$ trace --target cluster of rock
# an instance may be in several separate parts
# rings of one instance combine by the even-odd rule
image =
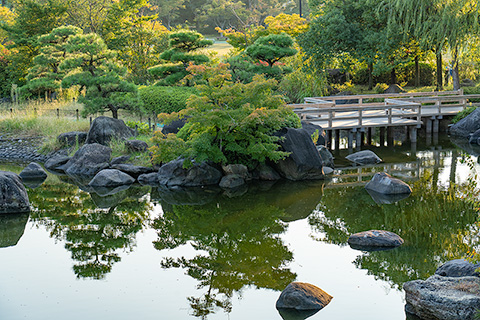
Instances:
[[[4,138],[0,140],[0,159],[14,160],[18,160],[35,161],[42,162],[46,160],[46,156],[40,153],[39,151],[43,141],[41,138]]]
[[[480,108],[477,108],[471,113],[467,116],[459,121],[457,123],[450,127],[449,132],[452,135],[458,137],[463,138],[468,140],[470,144],[480,144]]]
[[[480,267],[480,263],[475,265],[463,259],[458,259],[447,262],[437,269],[434,275],[425,280],[417,280],[406,282],[403,287],[405,292],[406,302],[405,309],[407,313],[413,314],[423,319],[433,319],[446,320],[461,319],[469,320],[474,319],[480,306],[480,282],[479,273],[475,271]]]

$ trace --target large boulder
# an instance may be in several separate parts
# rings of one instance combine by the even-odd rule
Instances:
[[[237,174],[228,174],[230,175],[223,176],[220,181],[219,184],[220,187],[226,189],[234,189],[239,187],[245,185],[245,181],[243,177]]]
[[[76,176],[84,178],[92,177],[100,171],[109,167],[109,163],[112,150],[108,147],[97,143],[87,144],[81,147],[68,162],[59,168],[65,171],[69,176]]]
[[[71,131],[73,132],[68,132],[60,134],[57,138],[57,140],[60,144],[61,146],[65,147],[69,147],[83,144],[86,140],[87,136],[87,132]]]
[[[330,302],[333,297],[321,289],[311,284],[299,282],[292,282],[283,290],[276,303],[276,308],[279,309],[313,310],[321,310]]]
[[[97,173],[94,177],[89,184],[89,186],[96,187],[114,187],[126,185],[129,185],[135,182],[135,179],[129,175],[119,170],[113,169],[104,169]]]
[[[476,276],[480,276],[480,273],[476,271],[480,267],[480,263],[474,264],[464,259],[457,259],[446,262],[435,271],[435,275],[450,277],[455,277]]]
[[[324,146],[317,146],[317,149],[322,160],[323,164],[323,166],[333,168],[331,169],[335,168],[334,162],[334,158],[331,152]]]
[[[391,195],[398,194],[410,194],[412,191],[409,185],[402,181],[396,178],[392,177],[386,173],[382,172],[375,174],[373,178],[365,186],[365,188],[381,194]]]
[[[281,179],[281,177],[277,171],[275,169],[268,165],[262,163],[258,165],[255,169],[252,174],[257,178],[260,180],[267,181],[275,181]]]
[[[277,134],[284,139],[280,143],[283,150],[291,153],[286,159],[280,160],[275,164],[275,168],[280,175],[290,180],[295,180],[324,179],[325,177],[323,171],[323,162],[308,132],[304,129],[285,128]]]
[[[309,135],[312,136],[318,129],[318,133],[319,135],[315,145],[319,146],[321,145],[325,146],[326,142],[325,136],[325,132],[321,126],[312,124],[306,121],[301,121],[302,129],[306,130]]]
[[[480,129],[478,130],[477,130],[469,136],[469,143],[472,144],[476,144],[480,145]]]
[[[382,162],[382,159],[377,156],[373,151],[369,150],[361,150],[363,151],[356,152],[345,157],[348,160],[355,163],[360,165],[375,164]]]
[[[248,169],[245,165],[239,164],[229,164],[231,165],[226,165],[222,166],[222,169],[225,175],[237,175],[244,179],[245,180],[249,179],[250,175]]]
[[[56,171],[61,170],[60,168],[68,162],[71,158],[70,156],[62,154],[56,154],[47,159],[47,160],[44,164],[44,165],[46,169]]]
[[[480,108],[478,108],[464,118],[457,122],[457,123],[450,127],[449,132],[451,135],[463,137],[468,138],[471,134],[480,129]]]
[[[30,205],[27,192],[25,188],[22,183],[21,178],[16,174],[12,172],[4,171],[0,171],[0,214],[30,212]]]
[[[383,92],[386,94],[396,94],[406,92],[404,89],[397,84],[392,84]]]
[[[125,145],[126,149],[130,152],[146,152],[148,148],[148,144],[145,142],[141,140],[127,140],[126,142],[125,140]]]
[[[46,179],[48,175],[45,171],[41,166],[41,165],[35,162],[31,162],[30,164],[21,171],[19,175],[22,179],[23,180],[37,180]]]
[[[169,187],[176,186],[193,187],[211,185],[217,185],[222,177],[222,173],[220,171],[204,162],[201,163],[193,162],[188,169],[183,167],[184,161],[183,159],[176,159],[161,166],[158,172],[158,178],[159,184],[164,185]]]
[[[350,246],[354,249],[364,250],[369,251],[377,249],[395,248],[403,244],[404,240],[399,236],[395,233],[383,230],[371,230],[367,231],[356,233],[352,235],[348,238],[348,242]]]
[[[417,280],[406,282],[403,287],[405,292],[406,302],[405,310],[408,313],[414,314],[422,319],[455,320],[473,320],[478,311],[480,304],[480,277],[444,277],[435,275],[425,280]]]
[[[108,145],[110,141],[114,138],[120,140],[127,139],[134,136],[134,130],[126,126],[123,120],[121,120],[103,116],[97,118],[93,121],[89,131],[87,135],[86,142],[87,144],[91,144],[96,143],[104,145]]]

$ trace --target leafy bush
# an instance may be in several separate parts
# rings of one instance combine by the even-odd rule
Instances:
[[[473,112],[478,107],[474,106],[471,106],[473,107],[469,107],[463,110],[456,115],[455,116],[451,121],[451,123],[455,124]]]
[[[158,115],[166,123],[181,118],[188,117],[188,122],[178,133],[176,137],[156,133],[153,139],[155,146],[150,149],[155,159],[165,161],[163,153],[167,149],[171,159],[181,156],[187,159],[194,159],[198,161],[210,161],[220,164],[231,164],[240,163],[251,167],[266,160],[277,161],[286,157],[288,153],[279,150],[278,142],[280,138],[272,134],[283,127],[300,127],[300,121],[290,108],[286,107],[281,96],[273,94],[273,90],[277,83],[274,79],[266,80],[263,76],[255,75],[251,83],[245,84],[231,81],[232,77],[228,70],[228,64],[220,64],[214,67],[192,66],[187,69],[194,75],[200,76],[208,83],[204,85],[197,85],[199,96],[193,96],[188,102],[188,108],[178,113]]]
[[[381,94],[385,92],[385,91],[389,86],[385,83],[377,83],[373,90],[376,92],[374,93]]]
[[[167,113],[178,112],[186,107],[186,102],[189,97],[197,92],[196,88],[186,87],[177,87],[155,86],[147,86],[139,88],[139,93],[144,109],[147,113],[153,113],[157,114],[162,113]]]
[[[135,129],[136,126],[138,134],[140,134],[145,135],[150,133],[150,129],[147,123],[142,122],[138,121],[125,121],[125,124],[129,127],[133,129]]]

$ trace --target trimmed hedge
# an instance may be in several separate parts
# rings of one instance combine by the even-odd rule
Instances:
[[[185,108],[187,99],[193,94],[197,93],[196,89],[192,87],[185,87],[155,86],[147,86],[139,88],[139,93],[141,101],[142,101],[144,110],[148,113],[152,113],[153,112],[157,114],[162,113],[168,113],[177,112]]]

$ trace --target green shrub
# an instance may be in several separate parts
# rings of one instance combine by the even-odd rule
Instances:
[[[455,124],[456,123],[464,118],[473,112],[477,107],[475,106],[470,106],[472,107],[468,107],[460,112],[452,119],[451,123]]]
[[[413,86],[415,83],[415,62],[410,62],[404,66],[396,69],[397,83],[407,82],[408,86]],[[420,71],[420,86],[429,86],[434,84],[435,78],[435,69],[432,65],[425,63],[419,63]],[[364,67],[359,69],[353,73],[353,81],[355,84],[368,85],[368,68]],[[386,71],[379,74],[373,74],[373,83],[390,83],[391,79],[391,75],[390,71]]]
[[[147,86],[139,88],[139,93],[141,101],[142,101],[144,110],[148,113],[153,113],[157,114],[162,113],[168,113],[177,112],[185,108],[187,99],[193,94],[197,93],[197,89],[190,87],[179,87],[157,86]]]
[[[150,129],[147,123],[142,122],[138,121],[125,121],[125,124],[129,127],[133,129],[135,129],[136,126],[138,134],[140,134],[145,135],[150,133]]]

